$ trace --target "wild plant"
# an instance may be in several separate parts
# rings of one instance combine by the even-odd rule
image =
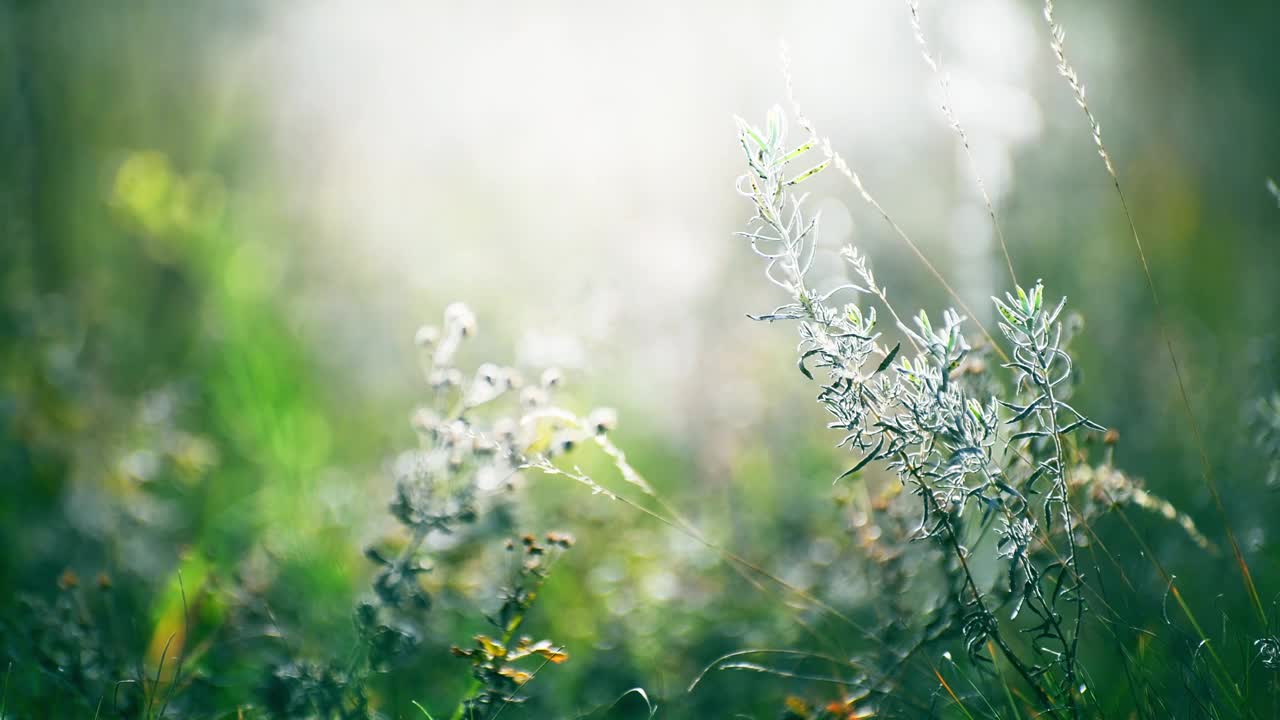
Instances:
[[[463,700],[455,710],[454,718],[490,717],[507,704],[520,701],[518,691],[548,663],[559,664],[568,660],[568,653],[548,640],[534,641],[527,636],[517,638],[516,634],[537,597],[538,589],[546,579],[557,554],[573,545],[572,537],[561,533],[548,533],[543,541],[526,534],[517,541],[508,540],[505,548],[519,559],[514,583],[503,593],[501,608],[489,620],[501,634],[497,639],[482,634],[475,637],[475,647],[469,649],[453,648],[453,653],[459,657],[469,659],[472,666],[473,681]],[[523,670],[517,663],[539,659],[543,662]]]
[[[945,311],[938,326],[921,310],[910,327],[903,321],[864,257],[849,246],[842,253],[855,281],[828,289],[809,288],[806,277],[816,252],[817,218],[806,217],[802,197],[793,188],[839,160],[831,153],[811,168],[794,173],[790,166],[818,144],[812,133],[796,147],[787,146],[784,113],[775,107],[761,129],[740,120],[740,139],[750,171],[738,179],[738,191],[751,201],[755,211],[748,229],[740,234],[766,262],[766,277],[789,294],[792,301],[755,320],[798,322],[800,371],[809,379],[817,368],[826,371],[817,399],[834,419],[827,426],[845,434],[837,444],[862,456],[841,478],[880,461],[919,499],[918,537],[936,540],[949,548],[963,576],[961,628],[968,654],[977,661],[990,662],[993,646],[1048,707],[1064,707],[1075,713],[1080,625],[1084,616],[1084,599],[1068,485],[1064,438],[1084,428],[1102,429],[1065,401],[1072,371],[1059,320],[1066,301],[1047,306],[1041,284],[994,302],[1003,319],[1000,328],[1013,347],[1004,367],[1012,372],[1008,399],[978,394],[971,379],[960,370],[971,349],[962,332],[963,318],[954,310]],[[961,523],[998,521],[998,555],[1006,561],[1008,586],[1013,605],[1004,624],[994,615],[991,591],[975,580]],[[881,341],[876,305],[891,316],[909,348]],[[1016,649],[1006,624],[1031,637],[1029,649]],[[1066,554],[1037,561],[1036,554],[1056,554],[1055,533]],[[1029,624],[1011,626],[1025,611],[1034,618]]]
[[[134,715],[140,714],[146,702],[146,693],[139,691],[145,681],[136,669],[136,649],[123,646],[114,635],[111,607],[112,580],[105,573],[85,588],[76,572],[68,568],[58,579],[56,596],[49,598],[28,594],[19,599],[18,622],[6,622],[3,626],[9,656],[22,662],[22,666],[57,688],[58,692],[85,708],[93,708],[104,699],[104,690],[117,689],[108,705],[119,712]],[[116,685],[124,679],[124,686]]]
[[[583,419],[553,402],[563,378],[558,370],[545,370],[530,384],[516,368],[486,362],[466,372],[458,361],[463,344],[477,333],[476,315],[466,306],[457,302],[446,308],[441,326],[424,326],[415,334],[429,400],[412,412],[410,421],[419,445],[398,455],[390,465],[395,483],[389,509],[399,529],[389,537],[366,548],[365,555],[376,566],[369,595],[356,605],[355,622],[360,640],[358,660],[346,666],[289,663],[276,673],[275,706],[280,716],[293,716],[309,707],[325,717],[352,718],[377,716],[366,692],[379,675],[416,657],[429,630],[426,623],[434,599],[426,579],[448,574],[452,568],[432,550],[467,541],[477,554],[499,544],[498,539],[514,521],[512,504],[526,470],[557,469],[554,460],[572,451],[577,444],[592,440],[623,458],[606,436],[616,423],[614,411],[601,408]],[[559,644],[518,634],[558,556],[573,544],[571,536],[553,531],[540,537],[529,534],[501,543],[512,560],[511,576],[499,592],[499,606],[487,619],[497,634],[476,636],[470,648],[452,647],[453,654],[470,661],[472,680],[451,717],[482,720],[523,699],[521,692],[541,667],[523,668],[533,660],[560,665],[569,655]]]
[[[1091,525],[1105,514],[1117,514],[1165,584],[1165,601],[1174,600],[1186,626],[1163,617],[1182,655],[1183,684],[1204,710],[1250,715],[1249,683],[1239,684],[1219,648],[1244,643],[1211,639],[1178,588],[1179,582],[1157,558],[1124,510],[1133,506],[1178,524],[1195,545],[1213,555],[1219,551],[1190,517],[1111,464],[1117,434],[1090,420],[1071,400],[1077,377],[1068,345],[1082,325],[1060,302],[1047,301],[1043,283],[1021,287],[991,198],[973,160],[969,139],[951,105],[949,79],[925,38],[917,1],[906,0],[910,22],[925,61],[941,85],[944,114],[968,157],[1013,283],[1013,291],[991,300],[1004,345],[998,343],[917,246],[827,140],[821,140],[795,101],[789,73],[784,73],[793,117],[803,134],[792,145],[787,142],[787,116],[775,106],[761,127],[739,119],[738,138],[748,165],[736,186],[755,211],[740,235],[765,262],[765,277],[788,296],[788,302],[753,320],[797,323],[799,372],[821,384],[817,399],[833,419],[827,426],[843,434],[838,444],[859,456],[838,482],[877,465],[892,473],[914,499],[918,518],[912,540],[929,540],[948,552],[940,569],[951,602],[922,608],[934,627],[953,628],[975,666],[1002,676],[1005,667],[1020,678],[1023,709],[1047,716],[1076,718],[1102,711],[1083,662],[1082,640],[1091,632],[1112,638],[1124,659],[1136,711],[1152,716],[1170,712],[1150,671],[1135,666],[1120,629],[1127,624],[1099,581],[1098,552],[1116,562]],[[809,278],[818,253],[818,217],[807,213],[800,186],[833,167],[850,182],[964,312],[945,310],[937,324],[922,310],[905,322],[863,255],[850,246],[840,253],[851,281],[831,287],[817,287]],[[1226,513],[1138,229],[1083,83],[1066,56],[1064,31],[1047,0],[1043,9],[1057,66],[1088,123],[1093,143],[1119,198],[1150,294],[1211,498],[1223,519],[1226,538],[1263,631],[1253,635],[1250,666],[1280,668],[1280,647]],[[1253,412],[1255,438],[1274,475],[1280,404],[1269,396]],[[845,710],[853,698],[875,697],[884,710],[895,677],[846,677]],[[918,631],[899,647],[895,669],[948,634]],[[974,715],[936,666],[936,699],[945,692],[968,718]],[[788,717],[825,717],[826,710],[797,701],[788,705]],[[966,680],[991,716],[1002,715],[971,675]],[[894,581],[924,570],[885,564],[884,577]],[[874,542],[863,546],[899,564],[901,555]],[[871,506],[891,525],[894,504],[880,501]],[[1001,583],[983,582],[981,568],[1000,567]],[[981,338],[966,339],[965,322],[974,322]],[[1022,714],[1002,679],[1011,713]],[[883,336],[877,312],[893,320]],[[1101,463],[1089,458],[1098,443],[1105,453]],[[1145,648],[1153,635],[1131,638]],[[1137,591],[1121,569],[1122,583]]]
[[[152,717],[168,708],[180,688],[188,687],[194,679],[179,664],[191,629],[184,620],[186,598],[180,579],[168,586],[161,584],[169,563],[190,554],[180,547],[183,527],[210,471],[218,464],[218,452],[211,439],[190,430],[184,410],[191,398],[177,384],[151,390],[130,401],[103,390],[85,368],[64,368],[82,395],[83,413],[114,418],[113,423],[83,423],[79,443],[57,436],[59,446],[73,449],[68,460],[71,490],[66,517],[53,527],[68,541],[93,549],[72,558],[56,558],[65,568],[40,591],[17,593],[0,622],[0,651],[25,672],[15,679],[15,686],[31,693],[44,692],[58,697],[50,712],[101,711],[116,715]],[[136,630],[139,617],[130,609],[131,593],[140,583],[172,588],[174,626],[158,624],[150,637]],[[212,587],[192,587],[190,600],[197,604],[211,598]],[[202,637],[210,626],[195,628]]]

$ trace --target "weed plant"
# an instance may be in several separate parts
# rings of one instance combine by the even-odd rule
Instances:
[[[817,400],[831,418],[827,425],[857,460],[835,482],[869,483],[877,466],[895,476],[904,496],[874,507],[889,524],[901,526],[907,512],[916,516],[904,541],[935,544],[942,552],[927,558],[945,590],[941,600],[917,612],[925,617],[889,653],[901,659],[889,672],[859,673],[831,681],[845,688],[829,703],[789,699],[783,716],[801,718],[938,715],[964,717],[1253,717],[1273,699],[1274,685],[1249,681],[1255,668],[1275,669],[1280,646],[1273,635],[1211,638],[1125,512],[1144,509],[1179,525],[1202,551],[1219,552],[1187,516],[1111,465],[1118,434],[1091,419],[1071,401],[1078,380],[1069,346],[1084,324],[1039,282],[1018,285],[1011,250],[973,158],[968,137],[951,105],[947,75],[926,42],[917,2],[907,0],[908,15],[926,63],[937,77],[945,100],[941,109],[968,157],[1008,269],[1012,290],[991,301],[1001,342],[983,325],[832,145],[817,134],[795,100],[789,75],[790,114],[775,106],[760,125],[738,120],[738,137],[747,166],[736,187],[754,211],[746,229],[738,234],[765,263],[765,277],[787,297],[785,303],[753,320],[792,323],[798,332],[798,372],[818,385]],[[904,313],[876,278],[867,257],[850,245],[840,252],[850,281],[825,288],[810,280],[819,246],[819,217],[807,212],[802,186],[832,168],[843,175],[963,310],[945,309],[938,323],[925,310]],[[1225,538],[1262,629],[1269,626],[1258,591],[1225,512],[1138,230],[1082,81],[1067,58],[1064,28],[1056,21],[1051,0],[1042,7],[1057,68],[1085,116],[1095,148],[1120,201],[1156,313],[1208,489],[1223,517]],[[1139,593],[1091,526],[1107,513],[1120,516],[1167,585],[1159,590],[1178,607],[1160,633],[1140,628],[1117,606],[1116,591]],[[907,660],[923,655],[937,682],[927,709],[902,700]],[[1121,656],[1131,701],[1116,707],[1112,687],[1105,700],[1096,689],[1117,679],[1090,673],[1088,660],[1111,653]],[[1258,448],[1274,448],[1274,398],[1267,398],[1254,412]],[[1192,706],[1169,703],[1172,684],[1181,682]],[[1164,640],[1160,654],[1133,651]],[[927,567],[892,571],[927,578]],[[886,629],[904,621],[891,615],[880,619]],[[964,662],[952,658],[951,645],[963,647]],[[799,138],[788,138],[788,124],[798,125]]]
[[[1212,533],[1142,480],[1115,466],[1119,434],[1077,400],[1082,381],[1071,347],[1087,331],[1044,268],[1018,281],[1017,242],[1007,239],[951,97],[947,71],[929,45],[917,2],[908,0],[906,18],[943,96],[942,111],[967,159],[1000,247],[1010,289],[974,311],[801,109],[786,71],[787,109],[773,107],[760,122],[737,121],[745,168],[735,186],[753,213],[738,237],[758,256],[781,302],[752,320],[792,327],[796,334],[796,377],[814,388],[833,444],[849,453],[848,465],[832,482],[853,510],[849,529],[874,596],[851,611],[716,542],[660,495],[610,437],[618,417],[607,407],[580,416],[557,401],[563,376],[554,369],[532,374],[497,363],[464,364],[460,350],[477,332],[477,316],[460,302],[415,335],[427,397],[409,416],[416,443],[390,461],[389,531],[363,549],[371,577],[350,608],[351,648],[335,656],[294,618],[277,618],[259,579],[262,550],[224,578],[192,552],[174,550],[182,569],[163,591],[149,642],[114,602],[121,579],[105,573],[89,581],[68,569],[50,594],[22,596],[2,624],[7,662],[0,698],[0,719],[36,716],[42,697],[57,697],[56,712],[92,718],[292,718],[358,720],[395,717],[408,708],[430,720],[549,716],[534,680],[571,658],[567,647],[537,632],[539,600],[573,537],[564,531],[525,527],[521,488],[539,478],[560,478],[597,499],[609,500],[708,550],[761,594],[778,593],[779,607],[826,648],[742,646],[718,657],[680,689],[655,700],[643,687],[620,692],[617,701],[574,717],[621,717],[625,700],[651,717],[677,717],[709,676],[774,676],[796,687],[773,714],[789,720],[883,718],[1252,718],[1276,714],[1280,624],[1264,601],[1227,513],[1138,227],[1050,0],[1042,7],[1053,56],[1118,198],[1149,294],[1217,524]],[[215,445],[147,407],[106,476],[130,488],[125,506],[108,508],[108,520],[159,543],[172,543],[163,520],[187,477],[211,473],[219,458]],[[867,203],[956,305],[931,312],[889,291],[875,274],[872,259],[851,245],[838,254],[845,281],[827,285],[815,279],[821,241],[819,217],[808,210],[804,189],[834,174]],[[1252,616],[1238,619],[1193,605],[1182,588],[1220,578],[1178,578],[1162,564],[1143,530],[1152,521],[1171,525],[1200,552],[1229,563]],[[1250,409],[1251,439],[1270,487],[1280,483],[1280,394],[1271,393]],[[1125,545],[1139,549],[1158,584],[1133,576],[1096,527],[1105,520],[1122,528]],[[576,464],[575,453],[586,446],[639,498],[617,492]],[[441,605],[465,610],[485,631],[458,638],[457,627],[439,619]],[[424,673],[450,677],[458,691],[445,697],[418,694]],[[487,598],[458,592],[455,580],[485,570]],[[1159,622],[1136,615],[1151,597],[1161,598]],[[252,689],[227,706],[226,686]],[[14,674],[29,698],[10,699]],[[159,581],[136,567],[133,580]],[[727,706],[723,717],[747,717]]]

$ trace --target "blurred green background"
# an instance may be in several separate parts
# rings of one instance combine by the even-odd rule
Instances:
[[[7,700],[16,717],[89,717],[116,669],[153,668],[170,634],[203,655],[186,709],[219,716],[255,702],[266,660],[255,640],[271,635],[293,654],[344,657],[352,645],[351,608],[372,573],[361,549],[390,527],[388,461],[414,440],[406,419],[424,390],[412,346],[413,331],[458,298],[476,308],[482,328],[467,357],[564,367],[571,407],[618,407],[617,441],[637,468],[708,537],[855,616],[880,602],[859,571],[859,539],[831,479],[847,466],[793,361],[791,332],[744,318],[778,304],[748,249],[731,236],[749,212],[731,185],[740,171],[732,115],[756,118],[785,97],[776,41],[789,39],[797,94],[806,111],[975,310],[1003,288],[1003,267],[982,205],[900,4],[870,2],[573,4],[286,2],[0,2],[0,650],[12,659]],[[1275,492],[1248,427],[1255,399],[1280,387],[1280,210],[1263,181],[1280,173],[1280,89],[1273,56],[1280,4],[1063,2],[1058,15],[1129,194],[1227,510],[1266,601],[1280,591]],[[1084,378],[1076,405],[1121,434],[1115,462],[1187,514],[1222,548],[1224,540],[1120,206],[1052,56],[1038,5],[1018,0],[923,3],[925,29],[951,74],[955,104],[999,211],[1020,279],[1040,277],[1087,319],[1075,356]],[[573,660],[540,676],[513,717],[577,717],[643,685],[669,717],[775,716],[786,694],[821,694],[822,687],[754,674],[715,673],[692,695],[685,687],[716,656],[743,647],[857,647],[858,638],[746,579],[709,550],[645,515],[554,477],[533,480],[512,530],[569,530],[580,540],[549,582],[531,624],[569,647]],[[381,701],[393,717],[408,717],[413,699],[444,715],[468,679],[446,648],[468,642],[494,598],[482,561],[441,582],[426,659],[398,673]],[[939,309],[949,300],[871,209],[830,173],[811,188],[824,216],[822,271],[846,241],[865,251],[898,301]],[[1206,616],[1246,622],[1252,611],[1225,554],[1203,553],[1161,518],[1137,516],[1154,550]],[[1127,608],[1136,622],[1159,622],[1165,585],[1117,523],[1097,528],[1140,589]],[[111,619],[102,641],[62,636],[84,616]],[[40,643],[62,644],[78,661],[41,666],[30,653]],[[181,592],[201,598],[190,636],[181,626]],[[89,607],[61,608],[71,584]]]

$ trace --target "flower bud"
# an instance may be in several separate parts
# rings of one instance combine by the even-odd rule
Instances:
[[[546,368],[541,375],[541,386],[545,389],[551,389],[559,386],[563,380],[563,376],[560,370],[556,368]]]
[[[424,349],[430,348],[438,342],[440,335],[439,329],[433,326],[425,325],[419,328],[415,334],[414,341],[417,346]]]
[[[599,408],[592,411],[587,418],[587,425],[596,435],[602,435],[617,428],[618,416],[616,411],[611,408]]]
[[[446,325],[457,330],[464,337],[472,336],[477,332],[476,317],[468,306],[460,302],[455,302],[446,307],[444,317]]]

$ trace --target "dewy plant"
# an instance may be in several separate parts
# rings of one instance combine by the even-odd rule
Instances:
[[[959,630],[969,657],[981,664],[1003,663],[1017,675],[1043,713],[1078,718],[1092,700],[1081,663],[1081,640],[1094,606],[1107,604],[1089,584],[1080,549],[1091,540],[1090,517],[1124,504],[1139,505],[1178,521],[1202,548],[1208,545],[1190,520],[1110,467],[1089,465],[1079,433],[1105,430],[1070,403],[1075,376],[1067,346],[1079,320],[1064,315],[1065,299],[1048,303],[1042,283],[992,298],[1006,346],[997,345],[979,324],[984,339],[972,347],[962,331],[967,318],[948,308],[937,324],[922,310],[905,322],[863,255],[851,246],[841,252],[852,282],[823,289],[808,279],[817,253],[818,217],[807,214],[799,186],[832,166],[851,180],[864,199],[885,214],[841,157],[819,139],[798,107],[794,113],[805,135],[789,146],[784,111],[774,107],[762,127],[739,120],[739,138],[748,166],[736,185],[755,210],[746,230],[738,233],[766,263],[765,277],[788,295],[788,302],[753,320],[797,323],[799,372],[822,383],[817,399],[832,417],[828,427],[843,434],[836,446],[850,449],[858,459],[836,482],[877,464],[893,474],[916,501],[916,539],[933,541],[947,551],[946,573],[953,577],[949,623]],[[983,581],[973,567],[999,565],[999,582]],[[893,342],[880,326],[884,314],[891,318]],[[818,147],[823,153],[815,165],[804,162]],[[931,639],[923,634],[907,652],[914,652]]]

